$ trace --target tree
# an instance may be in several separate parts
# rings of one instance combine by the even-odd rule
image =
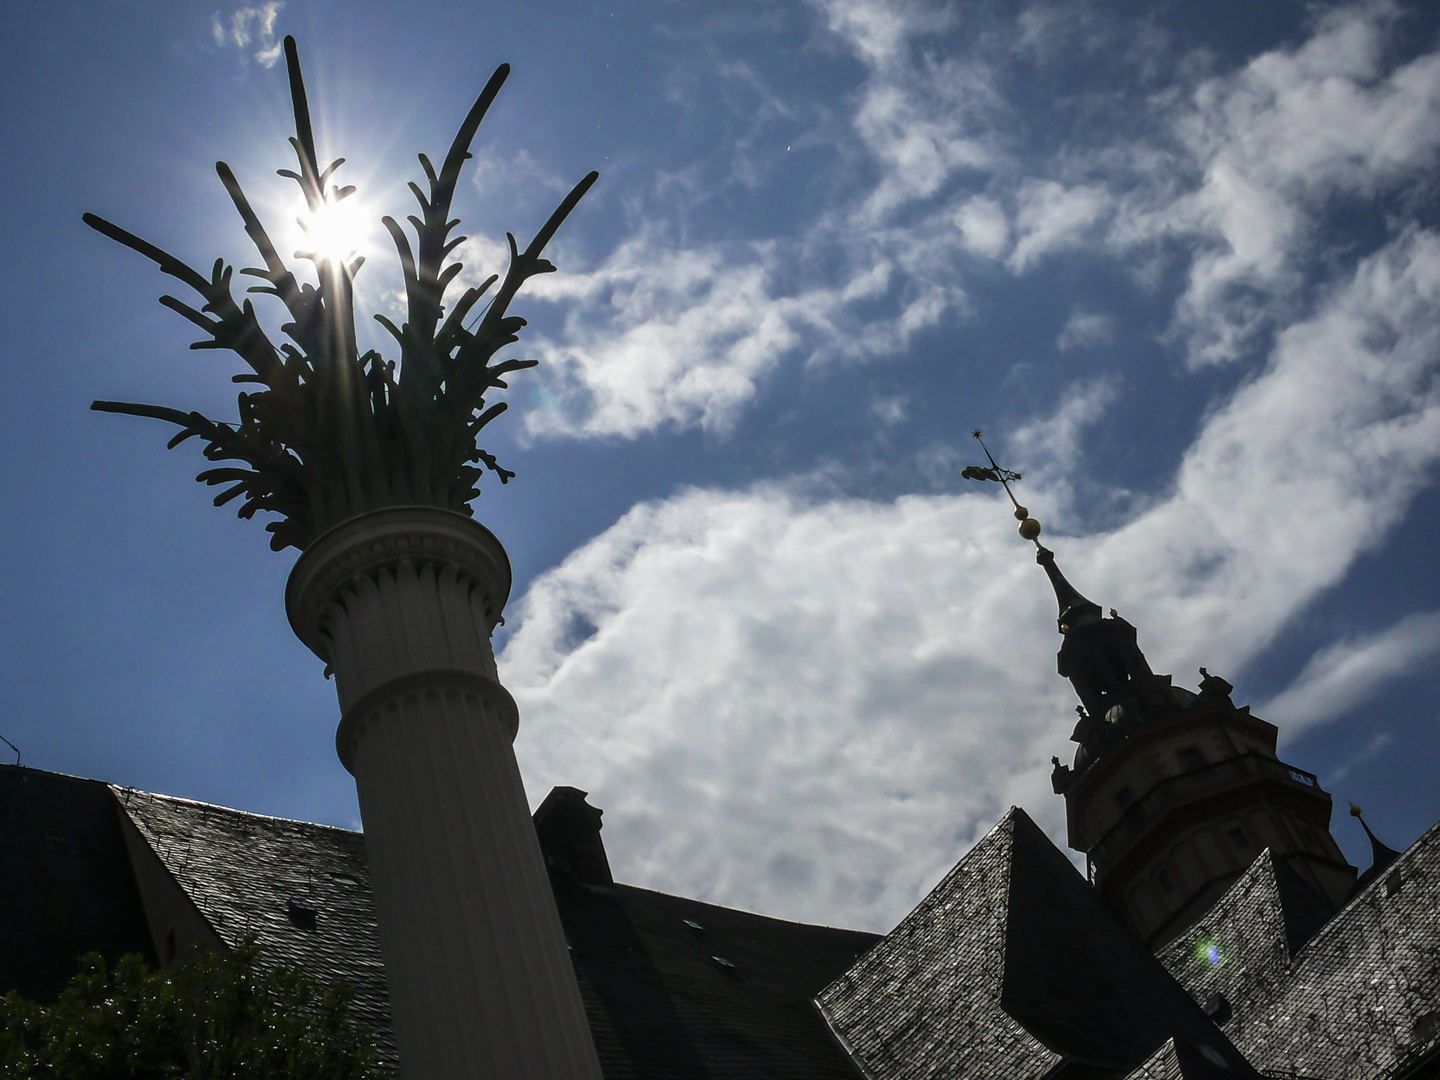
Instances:
[[[261,966],[259,948],[252,941],[225,955],[207,949],[163,971],[150,970],[140,956],[131,953],[110,967],[94,952],[83,959],[80,971],[50,1006],[31,1001],[12,991],[0,998],[0,1075],[9,1080],[240,1080],[396,1080],[395,1072],[378,1065],[372,1030],[350,1017],[351,990],[342,984],[323,986],[293,966]]]

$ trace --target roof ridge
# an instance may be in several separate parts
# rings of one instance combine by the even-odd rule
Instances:
[[[190,806],[212,811],[216,810],[231,814],[262,820],[301,826],[306,828],[332,831],[354,836],[363,836],[363,830],[348,829],[344,827],[275,815],[271,815],[196,799],[151,792],[138,788],[108,782],[104,782],[127,809],[126,796],[137,796],[166,803]]]

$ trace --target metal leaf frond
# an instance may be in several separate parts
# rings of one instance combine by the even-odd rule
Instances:
[[[501,64],[470,108],[438,170],[424,153],[418,156],[427,187],[411,183],[421,213],[410,218],[415,244],[391,217],[382,220],[396,247],[406,293],[406,319],[400,327],[381,313],[374,315],[400,347],[399,365],[372,351],[360,356],[356,343],[353,282],[363,258],[347,263],[315,253],[300,255],[312,263],[316,282],[303,281],[287,266],[228,164],[215,168],[263,265],[239,270],[259,282],[247,291],[277,298],[288,316],[278,347],[262,326],[251,301],[233,296],[234,268],[217,259],[208,276],[137,236],[91,213],[84,223],[145,257],[200,296],[198,307],[166,294],[159,301],[205,334],[191,348],[233,351],[248,367],[232,379],[256,388],[238,395],[236,423],[217,422],[200,414],[163,406],[96,401],[92,409],[162,420],[179,428],[169,447],[199,437],[206,461],[230,463],[201,471],[199,482],[224,488],[213,500],[219,506],[240,498],[239,517],[248,518],[261,510],[278,516],[267,524],[273,549],[304,548],[320,533],[358,514],[391,505],[432,505],[468,514],[484,469],[505,483],[515,475],[477,445],[479,432],[508,408],[505,402],[486,403],[486,396],[506,387],[505,376],[536,365],[535,360],[493,358],[515,340],[525,321],[507,310],[526,279],[556,269],[541,253],[599,175],[591,171],[570,192],[523,251],[509,233],[510,263],[505,272],[463,292],[446,316],[445,294],[463,267],[451,257],[465,238],[451,235],[460,222],[450,216],[454,194],[473,139],[510,71]],[[290,140],[299,168],[278,171],[298,184],[312,213],[343,200],[356,189],[329,183],[345,158],[321,166],[295,40],[286,36],[284,48],[296,132]],[[473,331],[464,327],[468,313],[498,280],[500,286]]]

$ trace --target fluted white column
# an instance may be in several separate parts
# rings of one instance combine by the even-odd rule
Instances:
[[[600,1070],[513,752],[518,716],[514,701],[498,681],[490,637],[511,588],[510,567],[503,548],[487,529],[462,515],[423,506],[373,511],[319,537],[298,560],[287,585],[287,612],[297,636],[333,669],[342,715],[337,734],[338,755],[356,779],[401,1064],[406,1080],[600,1080]]]

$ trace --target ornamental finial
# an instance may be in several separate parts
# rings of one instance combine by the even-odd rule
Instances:
[[[1014,516],[1020,522],[1018,530],[1022,538],[1035,542],[1037,549],[1041,547],[1038,539],[1042,530],[1038,520],[1030,517],[1028,509],[1019,503],[1010,487],[1011,483],[1020,481],[1023,477],[1020,473],[1000,467],[984,444],[981,429],[975,429],[971,434],[981,446],[990,464],[988,468],[981,466],[967,466],[960,475],[966,479],[997,482],[1001,484],[1014,507]]]
[[[271,547],[305,549],[316,536],[345,521],[384,507],[424,505],[469,515],[482,472],[489,469],[503,484],[514,475],[477,443],[483,428],[506,409],[506,402],[486,403],[510,373],[536,366],[533,359],[497,359],[496,353],[514,343],[526,320],[509,313],[510,303],[526,280],[557,268],[541,255],[556,231],[599,176],[592,171],[578,182],[525,248],[508,232],[510,266],[445,303],[447,290],[463,267],[451,257],[464,238],[453,236],[452,201],[476,131],[511,69],[498,67],[472,106],[438,169],[424,153],[418,157],[429,186],[410,185],[422,212],[408,219],[416,234],[414,243],[391,217],[381,219],[397,248],[408,308],[401,327],[381,313],[373,317],[397,340],[400,364],[357,346],[353,281],[363,259],[322,249],[317,224],[355,189],[328,183],[343,157],[321,167],[295,40],[286,36],[284,48],[292,98],[298,170],[280,170],[302,188],[309,214],[302,223],[315,250],[295,253],[311,264],[315,283],[303,280],[286,264],[227,164],[217,163],[217,171],[264,266],[239,270],[261,282],[248,291],[273,296],[289,319],[279,328],[288,341],[272,342],[252,301],[233,295],[234,268],[217,259],[208,277],[137,236],[91,213],[84,223],[147,258],[197,293],[205,303],[198,309],[167,295],[160,302],[199,327],[206,336],[191,348],[231,350],[250,368],[233,379],[260,387],[238,395],[238,419],[219,423],[195,411],[145,404],[97,401],[94,410],[160,419],[179,427],[170,447],[198,435],[207,461],[226,463],[199,473],[198,481],[227,487],[213,500],[217,506],[241,497],[240,518],[273,512]],[[499,287],[487,305],[476,306],[497,281]]]
[[[1034,543],[1037,549],[1036,560],[1044,569],[1054,588],[1059,606],[1058,626],[1062,634],[1081,622],[1088,622],[1101,617],[1101,609],[1074,588],[1056,566],[1054,553],[1040,543],[1041,525],[1016,498],[1010,486],[1022,478],[1020,473],[1000,467],[984,443],[981,430],[975,429],[971,435],[980,443],[990,466],[968,466],[961,472],[962,478],[1001,483],[1014,506],[1014,516],[1019,522],[1018,531],[1021,537]]]

